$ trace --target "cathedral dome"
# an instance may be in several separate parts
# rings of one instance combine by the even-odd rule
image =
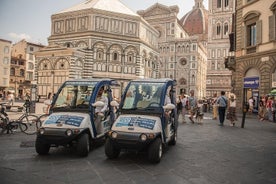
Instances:
[[[208,31],[208,12],[205,8],[203,4],[203,0],[195,0],[195,4],[192,10],[190,11],[182,17],[180,21],[183,27],[187,32],[190,36],[195,35],[202,36],[202,39],[207,39]]]

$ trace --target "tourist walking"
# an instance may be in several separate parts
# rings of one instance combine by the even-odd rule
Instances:
[[[236,112],[236,100],[234,95],[231,95],[229,101],[229,105],[228,103],[229,108],[228,109],[226,118],[230,121],[230,126],[235,126],[235,121],[237,121]]]
[[[186,116],[187,110],[187,103],[188,105],[187,101],[187,97],[183,94],[181,96],[182,108],[181,112],[182,118],[182,122],[185,123],[186,123],[185,114]]]
[[[194,90],[191,90],[190,93],[190,97],[188,99],[188,104],[189,114],[189,118],[191,121],[191,123],[195,123],[194,122],[193,118],[197,110],[198,103],[196,97],[194,95]]]
[[[218,109],[220,126],[224,126],[223,125],[225,118],[225,113],[227,106],[228,101],[226,96],[225,95],[225,91],[221,91],[221,96],[217,99]]]

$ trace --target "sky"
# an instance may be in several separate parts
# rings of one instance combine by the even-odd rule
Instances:
[[[13,44],[23,39],[25,39],[30,42],[39,44],[48,45],[47,39],[51,33],[51,15],[57,13],[62,10],[69,8],[87,0],[0,0],[0,39],[12,41]],[[194,0],[119,0],[129,8],[135,12],[139,10],[144,10],[157,3],[169,6],[177,5],[179,8],[179,12],[178,17],[179,19],[191,10],[194,5]],[[204,5],[207,10],[208,8],[208,0],[204,0]]]

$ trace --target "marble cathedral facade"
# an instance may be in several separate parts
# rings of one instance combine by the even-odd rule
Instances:
[[[207,57],[207,51],[204,45],[200,40],[199,36],[189,36],[187,32],[183,28],[177,16],[179,10],[178,6],[167,6],[157,3],[145,10],[138,11],[137,13],[140,15],[151,25],[159,32],[158,44],[159,54],[160,69],[160,73],[159,77],[172,78],[177,80],[177,94],[183,93],[188,94],[190,90],[195,90],[195,95],[199,98],[205,97],[206,85]]]

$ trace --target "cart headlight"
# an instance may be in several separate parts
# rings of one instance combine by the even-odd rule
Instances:
[[[67,129],[66,131],[66,135],[69,136],[71,136],[73,132],[72,131],[71,129]]]
[[[45,132],[45,129],[44,128],[40,128],[39,131],[39,132],[42,136]]]
[[[114,139],[116,139],[118,135],[118,133],[114,131],[111,133],[111,137]]]
[[[146,141],[147,139],[147,135],[146,134],[142,134],[141,133],[140,138],[142,141]]]

